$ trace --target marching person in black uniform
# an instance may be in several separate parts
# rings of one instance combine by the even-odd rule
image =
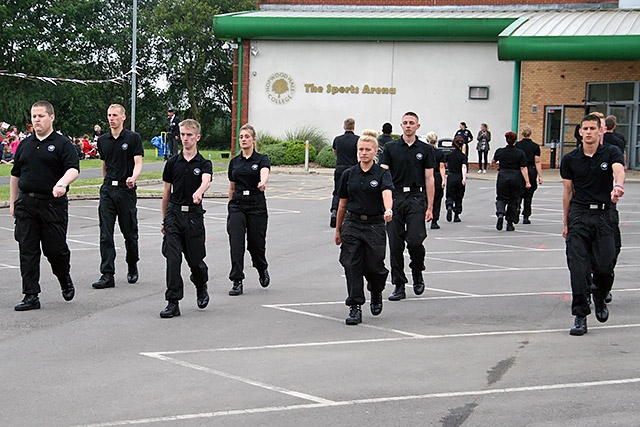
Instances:
[[[180,120],[173,109],[168,109],[168,131],[166,135],[167,144],[169,148],[170,153],[170,157],[176,156],[179,150],[180,132],[179,126]]]
[[[391,221],[393,213],[392,208],[392,197],[393,183],[389,171],[375,164],[374,159],[378,150],[377,133],[372,130],[365,130],[357,143],[360,163],[348,169],[343,173],[339,192],[339,202],[335,240],[336,245],[341,245],[340,262],[344,266],[348,295],[345,304],[350,307],[349,317],[345,320],[347,325],[356,325],[362,322],[361,305],[365,303],[364,278],[366,278],[371,295],[370,307],[372,315],[376,316],[380,314],[383,306],[382,295],[388,273],[383,261],[386,253],[385,222]]]
[[[416,113],[408,112],[403,115],[401,126],[404,134],[397,140],[386,143],[380,162],[380,166],[390,170],[394,186],[393,195],[393,202],[395,213],[387,228],[390,249],[392,282],[395,288],[388,300],[398,301],[406,298],[405,285],[408,281],[404,272],[404,256],[405,242],[411,259],[409,266],[412,272],[414,294],[421,295],[424,291],[425,285],[422,273],[425,268],[425,259],[426,251],[423,243],[427,235],[425,221],[430,221],[433,217],[435,150],[432,146],[419,140],[416,133],[420,126],[419,119]]]
[[[227,231],[229,238],[231,262],[231,269],[228,277],[233,283],[232,289],[228,292],[230,296],[237,296],[243,294],[245,239],[246,235],[247,248],[251,256],[253,266],[257,269],[261,286],[265,288],[270,285],[270,278],[266,256],[266,239],[268,216],[266,200],[264,192],[269,179],[270,167],[270,161],[267,155],[260,154],[255,150],[256,136],[255,129],[249,123],[241,127],[239,136],[241,152],[230,161],[228,171],[228,178],[230,183],[227,224]]]
[[[592,291],[596,318],[600,322],[606,322],[610,314],[605,301],[606,295],[610,292],[613,282],[614,261],[616,256],[616,245],[614,235],[614,217],[611,213],[612,203],[616,203],[624,194],[624,183],[625,175],[623,154],[617,147],[600,144],[601,123],[598,116],[591,114],[582,118],[580,132],[582,139],[582,145],[564,156],[561,161],[560,170],[564,188],[563,195],[564,226],[563,233],[566,243],[566,253],[572,288],[572,313],[575,317],[574,325],[569,334],[579,336],[587,333],[587,325],[586,316],[591,313],[588,301],[589,287]]]
[[[438,136],[435,132],[429,132],[426,136],[427,141],[435,150],[435,156],[436,166],[434,169],[434,196],[433,217],[431,221],[430,229],[440,229],[440,225],[438,223],[440,217],[441,203],[444,196],[447,181],[446,176],[446,166],[445,153],[441,150],[437,148]]]
[[[165,165],[163,173],[164,188],[162,202],[162,226],[161,230],[164,235],[162,246],[162,253],[166,259],[167,268],[166,273],[167,289],[164,295],[169,304],[160,313],[160,318],[171,318],[180,315],[179,302],[183,297],[184,286],[181,275],[182,253],[191,271],[190,279],[196,287],[197,307],[203,310],[209,303],[208,286],[208,268],[204,260],[206,254],[205,241],[204,210],[202,206],[203,197],[211,182],[212,174],[212,163],[201,155],[197,149],[197,143],[200,139],[200,124],[191,118],[180,122],[180,132],[183,148],[180,154],[169,159]]]
[[[92,284],[92,288],[101,289],[115,287],[115,281],[114,277],[116,252],[114,242],[114,232],[116,216],[125,241],[126,261],[128,266],[127,281],[132,284],[137,282],[139,275],[137,265],[139,259],[138,236],[136,181],[142,170],[142,159],[144,151],[140,135],[124,128],[123,124],[126,118],[124,106],[117,104],[113,104],[108,107],[107,116],[110,128],[110,132],[99,137],[97,144],[98,151],[101,159],[104,182],[100,190],[100,203],[98,209],[100,236],[100,247],[101,261],[100,268],[101,276],[99,280]]]
[[[540,159],[540,146],[530,139],[532,132],[532,128],[528,125],[524,125],[522,131],[522,140],[516,142],[515,147],[523,151],[526,157],[529,180],[531,187],[524,189],[522,197],[524,203],[522,212],[523,220],[523,224],[529,224],[531,223],[529,218],[531,214],[532,202],[533,195],[537,188],[538,184],[542,185],[542,169]]]
[[[508,146],[500,148],[495,152],[492,164],[499,163],[499,170],[496,185],[496,214],[497,218],[496,229],[500,231],[503,227],[505,216],[507,220],[507,231],[515,231],[514,223],[519,223],[519,212],[520,200],[523,190],[523,178],[525,183],[525,188],[530,188],[529,176],[527,168],[527,162],[525,153],[515,147],[517,136],[514,132],[506,132],[505,137]]]
[[[10,178],[10,213],[15,219],[15,227],[14,236],[19,245],[23,300],[13,308],[17,311],[26,311],[40,308],[39,294],[41,290],[39,282],[40,276],[40,258],[42,252],[47,257],[53,272],[60,284],[63,298],[68,302],[74,298],[75,290],[70,274],[70,251],[66,242],[68,223],[68,200],[66,195],[70,185],[79,175],[79,160],[72,143],[68,139],[53,131],[55,116],[54,107],[48,101],[38,101],[31,108],[31,116],[35,132],[23,140],[17,148]]]
[[[452,217],[454,222],[461,222],[460,215],[462,212],[462,203],[466,188],[466,180],[468,169],[468,159],[466,154],[462,152],[464,141],[462,137],[457,136],[453,139],[453,143],[454,150],[446,155],[446,159],[448,170],[447,188],[445,201],[447,213],[446,220],[451,223]]]
[[[344,134],[334,138],[332,145],[333,152],[336,156],[336,166],[334,172],[334,190],[332,194],[330,225],[332,228],[336,227],[336,217],[339,200],[338,191],[342,174],[346,169],[358,163],[357,154],[357,144],[359,136],[354,134],[355,126],[355,120],[352,118],[346,118],[343,125]]]

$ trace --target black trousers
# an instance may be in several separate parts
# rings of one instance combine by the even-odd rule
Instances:
[[[101,261],[100,270],[101,274],[115,274],[115,262],[116,254],[114,240],[114,232],[116,217],[125,241],[126,255],[126,261],[128,265],[134,265],[139,261],[137,207],[137,199],[136,190],[128,188],[109,185],[105,182],[100,189],[100,201],[98,209],[100,236],[100,245]]]
[[[537,181],[537,169],[528,167],[528,173],[529,179],[531,186],[529,189],[523,186],[523,194],[522,196],[523,202],[522,217],[528,218],[531,214],[532,201],[534,193],[537,189],[538,186]]]
[[[523,184],[523,179],[520,170],[499,170],[496,186],[496,216],[504,215],[508,222],[517,223],[519,222],[520,199],[522,194]]]
[[[196,212],[182,212],[178,209],[168,208],[165,215],[164,224],[164,236],[162,246],[162,253],[166,260],[166,277],[167,289],[164,296],[167,301],[183,299],[184,284],[181,275],[182,254],[191,270],[190,278],[197,288],[203,287],[208,282],[208,268],[204,260],[206,253],[205,243],[204,210]]]
[[[266,200],[263,194],[240,196],[229,201],[228,206],[227,231],[229,238],[231,265],[229,276],[230,281],[241,280],[245,278],[244,272],[245,236],[248,250],[251,256],[253,267],[260,272],[268,269],[268,263],[266,259],[266,236],[268,221],[268,216]]]
[[[440,213],[442,204],[442,200],[446,191],[442,188],[442,184],[441,180],[436,180],[435,185],[433,208],[433,221],[437,222],[440,218]]]
[[[172,157],[178,154],[179,152],[179,139],[175,139],[174,135],[168,134],[167,136],[167,140],[169,148],[170,153],[170,157]]]
[[[394,213],[392,221],[386,225],[389,242],[391,261],[391,276],[393,285],[403,285],[408,282],[404,270],[404,256],[405,242],[410,258],[409,268],[414,272],[419,273],[425,270],[425,259],[426,251],[423,243],[427,236],[425,223],[426,203],[426,197],[424,193],[418,192],[403,193],[395,190],[393,197],[393,207]]]
[[[340,262],[345,272],[348,296],[345,302],[347,306],[364,304],[366,300],[364,292],[364,278],[368,282],[371,293],[383,292],[389,271],[385,267],[384,260],[386,249],[385,226],[383,221],[369,222],[347,217],[343,223],[340,231],[341,241]]]
[[[59,283],[67,283],[70,271],[70,251],[66,242],[68,223],[68,201],[66,196],[59,198],[35,198],[21,192],[14,204],[15,223],[14,236],[19,246],[20,267],[22,279],[22,294],[39,294],[41,290],[39,282],[40,276],[40,264],[41,252],[45,255],[51,266],[53,274],[58,278]]]
[[[446,197],[445,203],[447,210],[452,209],[454,213],[461,214],[462,212],[462,201],[464,197],[466,187],[462,183],[462,173],[450,173],[447,180]]]
[[[346,169],[347,169],[351,166],[345,166],[341,165],[336,167],[334,170],[334,188],[332,194],[331,211],[337,210],[339,203],[339,197],[338,193],[341,179],[342,175]]]
[[[566,255],[570,276],[572,292],[572,314],[582,316],[590,315],[590,309],[587,298],[592,280],[595,287],[593,291],[594,298],[602,299],[610,292],[613,282],[613,276],[616,253],[616,246],[614,232],[613,215],[609,209],[602,211],[571,206],[568,221],[568,232],[566,240]]]

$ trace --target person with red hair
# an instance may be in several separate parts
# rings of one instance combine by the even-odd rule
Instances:
[[[501,231],[503,227],[505,216],[507,220],[507,231],[515,231],[514,223],[517,224],[519,220],[519,209],[521,196],[523,192],[523,177],[526,189],[531,188],[527,167],[527,161],[525,153],[521,150],[515,147],[517,137],[516,133],[510,131],[505,133],[505,138],[508,146],[496,150],[492,161],[492,165],[498,162],[499,166],[498,176],[496,186],[496,214],[498,219],[496,225],[497,230]]]

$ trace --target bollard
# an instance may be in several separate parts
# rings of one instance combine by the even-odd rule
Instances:
[[[304,171],[307,172],[309,171],[309,140],[306,140],[305,143],[305,164]]]

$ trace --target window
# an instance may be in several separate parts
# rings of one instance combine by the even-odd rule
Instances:
[[[587,89],[587,98],[588,102],[598,102],[602,103],[618,101],[633,101],[635,84],[632,82],[621,82],[619,83],[589,83]]]
[[[485,100],[489,99],[489,87],[487,86],[469,86],[469,99],[474,99]]]

